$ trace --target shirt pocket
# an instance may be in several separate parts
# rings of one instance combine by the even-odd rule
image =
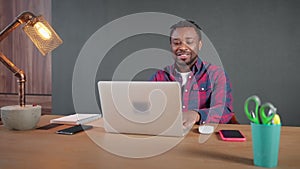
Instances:
[[[196,84],[193,85],[192,90],[193,91],[195,91],[196,93],[196,91],[201,93],[202,92],[210,93],[211,91],[211,86],[207,83],[201,83],[200,85]]]
[[[196,84],[193,85],[191,92],[191,98],[193,98],[195,104],[197,102],[199,108],[204,108],[208,107],[206,105],[210,103],[210,99],[211,91],[212,90],[210,85],[208,84],[210,83],[201,83],[200,85]]]

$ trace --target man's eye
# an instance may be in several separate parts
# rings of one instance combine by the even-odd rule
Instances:
[[[173,41],[173,45],[180,45],[180,41]]]
[[[191,41],[187,41],[186,44],[190,44],[188,45],[193,44],[193,42],[191,39]]]

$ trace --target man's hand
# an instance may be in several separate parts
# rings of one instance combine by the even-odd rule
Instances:
[[[196,122],[200,120],[200,114],[199,116],[198,112],[191,110],[190,110],[186,112],[183,112],[183,126],[186,127],[194,125]]]

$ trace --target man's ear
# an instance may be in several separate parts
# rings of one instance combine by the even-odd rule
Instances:
[[[199,47],[198,45],[199,52],[201,50],[202,46],[202,40],[199,41]]]

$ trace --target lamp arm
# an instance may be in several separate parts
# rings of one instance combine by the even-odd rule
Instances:
[[[25,87],[26,77],[24,71],[15,66],[4,54],[0,52],[0,61],[18,78],[18,86],[19,92],[18,90],[19,99],[19,103],[21,107],[24,107],[25,105]]]
[[[22,12],[19,16],[18,14],[17,19],[21,24],[26,23],[36,17],[34,14],[28,11],[26,11]]]
[[[14,30],[19,26],[24,23],[28,22],[29,21],[36,16],[30,12],[26,11],[20,14],[20,15],[16,17],[16,19],[0,32],[0,42],[4,39]]]
[[[19,98],[19,103],[21,107],[24,107],[25,105],[25,87],[26,77],[24,71],[15,66],[13,62],[8,59],[4,54],[0,52],[0,60],[18,79],[18,84],[19,92],[18,90]],[[4,39],[14,30],[20,25],[29,21],[36,16],[30,12],[24,11],[26,12],[21,13],[16,19],[3,30],[0,33],[0,42]]]

